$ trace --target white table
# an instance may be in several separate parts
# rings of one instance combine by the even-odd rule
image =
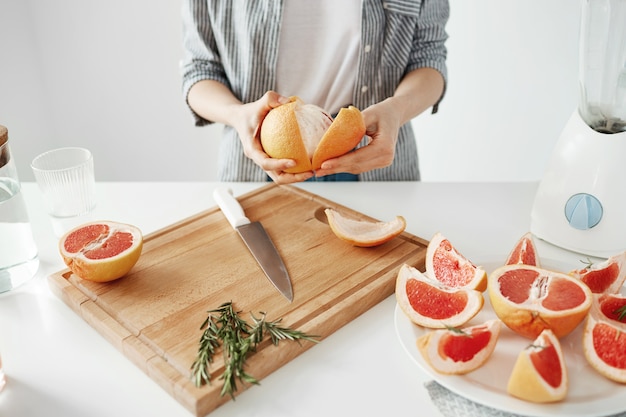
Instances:
[[[46,277],[64,268],[50,221],[45,213],[39,190],[34,183],[24,183],[23,189],[39,251],[41,266],[35,278],[16,290],[0,295],[0,349],[8,382],[0,397],[0,416],[40,417],[45,416],[82,417],[141,416],[188,417],[192,415],[62,302],[50,292]],[[432,404],[423,385],[429,379],[405,353],[397,338],[393,320],[396,297],[391,296],[323,341],[237,397],[214,411],[210,416],[301,416],[344,415],[376,416],[411,415],[436,416],[440,414]],[[513,245],[530,228],[530,213],[537,183],[307,183],[299,185],[307,190],[381,220],[388,220],[399,213],[407,219],[407,232],[429,239],[438,231],[444,234],[464,256],[475,262],[503,262]],[[135,224],[146,234],[213,206],[212,191],[219,184],[210,182],[134,183],[97,183],[98,205],[93,217]],[[555,259],[580,256],[567,253],[542,242],[537,242],[540,255]],[[237,196],[262,185],[258,183],[228,183]]]

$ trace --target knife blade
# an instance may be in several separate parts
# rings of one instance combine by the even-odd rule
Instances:
[[[274,244],[260,222],[252,222],[246,217],[242,207],[233,195],[231,190],[226,188],[218,187],[213,191],[213,196],[218,205],[231,225],[238,233],[263,271],[272,284],[291,302],[293,301],[293,293],[291,279],[284,263]]]

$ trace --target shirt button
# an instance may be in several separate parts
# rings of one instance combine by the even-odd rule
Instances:
[[[361,89],[361,93],[366,93],[368,90],[368,86],[362,86]]]
[[[369,45],[365,45],[364,50],[364,52],[369,53],[371,50],[371,45],[367,44]]]

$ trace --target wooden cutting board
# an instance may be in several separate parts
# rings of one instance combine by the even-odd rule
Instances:
[[[237,198],[251,221],[261,221],[283,258],[292,280],[294,299],[290,304],[269,282],[237,233],[231,227],[217,206],[146,236],[142,256],[127,277],[108,283],[98,283],[82,280],[66,269],[50,276],[49,283],[53,292],[179,402],[197,416],[204,416],[231,398],[220,394],[223,363],[220,353],[211,368],[212,383],[197,389],[190,380],[190,368],[195,358],[201,333],[200,327],[210,311],[231,300],[238,311],[255,313],[266,312],[268,321],[282,318],[282,325],[318,336],[320,341],[393,293],[398,270],[404,262],[423,270],[427,241],[406,232],[381,246],[370,248],[354,247],[336,237],[325,222],[324,208],[330,207],[356,219],[374,219],[296,187],[269,184]],[[282,342],[275,346],[265,340],[247,360],[247,372],[260,380],[316,344],[309,342]],[[240,385],[236,394],[241,394],[247,387]]]

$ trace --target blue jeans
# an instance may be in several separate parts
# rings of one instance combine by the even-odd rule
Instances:
[[[338,174],[333,174],[322,177],[312,177],[304,182],[331,182],[354,181],[359,181],[358,175],[347,173],[336,173]],[[268,175],[266,180],[271,182],[272,180]]]

